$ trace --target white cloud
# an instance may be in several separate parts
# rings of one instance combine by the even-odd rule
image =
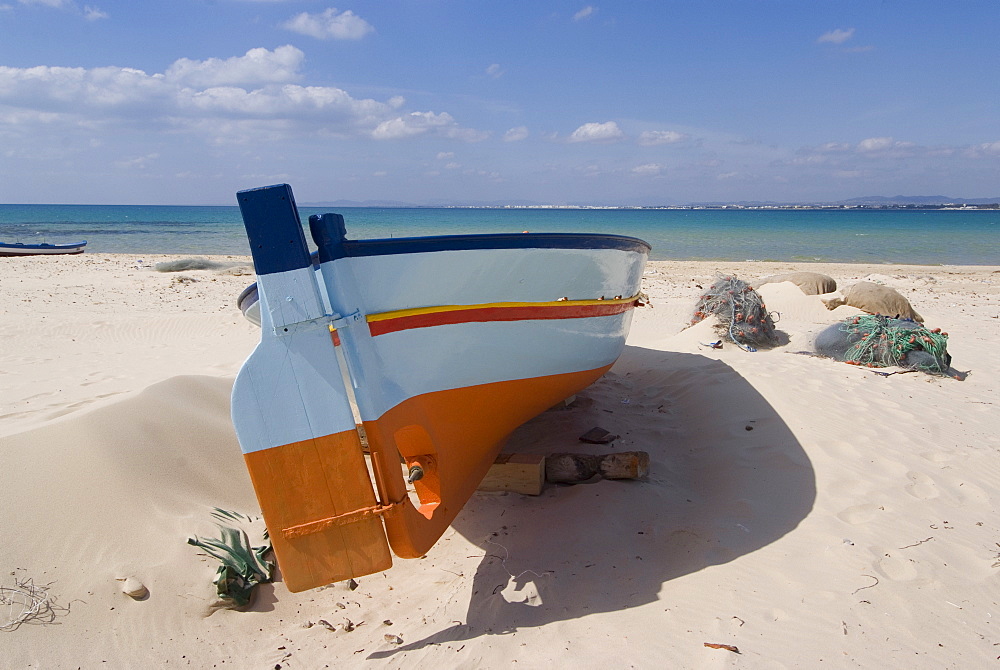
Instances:
[[[977,153],[1000,155],[1000,141],[995,141],[997,142],[983,143],[972,147],[972,150]]]
[[[371,136],[375,139],[384,140],[399,139],[424,134],[431,130],[450,127],[456,124],[452,116],[446,112],[438,114],[431,112],[413,112],[408,115],[399,117],[381,122],[372,132]]]
[[[688,135],[674,131],[645,131],[638,137],[638,144],[645,146],[650,146],[679,143],[691,139]]]
[[[53,9],[61,9],[77,15],[82,15],[85,20],[92,21],[108,18],[109,14],[97,7],[89,5],[85,5],[82,10],[78,6],[74,0],[17,0],[20,5],[47,7]],[[0,11],[7,11],[13,9],[13,5],[4,3],[0,5]]]
[[[450,159],[454,157],[454,152],[440,152],[436,155],[438,160],[446,160]]]
[[[148,163],[154,161],[159,157],[159,153],[151,153],[144,156],[128,159],[119,160],[115,164],[119,167],[130,169],[145,169]]]
[[[575,21],[580,21],[588,18],[592,16],[597,10],[595,6],[588,5],[574,14],[573,19]]]
[[[860,154],[869,155],[892,154],[898,156],[904,153],[912,153],[917,147],[914,143],[894,140],[892,137],[875,137],[865,139],[859,142],[855,150]],[[925,152],[928,150],[925,146],[921,151]]]
[[[865,139],[859,142],[857,146],[858,151],[863,152],[868,152],[883,151],[893,146],[894,142],[893,138],[889,137],[874,137]]]
[[[54,112],[82,111],[80,107],[104,109],[146,104],[157,101],[170,92],[162,76],[149,76],[143,71],[130,68],[106,67],[89,69],[79,68],[39,66],[28,68],[16,68],[0,66],[0,102],[18,108]]]
[[[499,64],[494,63],[486,68],[486,74],[493,78],[498,78],[502,76],[504,72]]]
[[[90,6],[85,6],[83,11],[85,19],[91,21],[108,18],[108,14],[98,8]]]
[[[72,6],[70,0],[19,0],[20,3],[26,5],[40,5],[55,8]]]
[[[180,58],[163,73],[149,74],[139,69],[118,67],[78,68],[39,66],[28,68],[0,67],[0,133],[25,132],[33,126],[51,129],[60,125],[65,129],[142,128],[158,132],[166,129],[208,137],[208,143],[271,141],[315,133],[327,137],[358,137],[396,139],[427,133],[468,142],[484,140],[489,134],[460,126],[449,113],[418,112],[403,114],[404,98],[395,95],[386,102],[354,98],[342,89],[325,86],[304,86],[287,81],[300,78],[298,70],[305,56],[297,49],[288,45],[274,50],[252,49],[244,56],[200,61]]]
[[[816,149],[823,153],[839,153],[848,151],[851,149],[851,145],[846,143],[831,142],[827,142]]]
[[[489,137],[490,133],[469,128],[463,128],[457,125],[443,129],[440,133],[442,136],[464,142],[473,143],[483,141]]]
[[[881,170],[902,171],[913,170],[918,164],[932,170],[939,169],[946,159],[957,156],[972,158],[987,156],[986,145],[960,147],[950,146],[927,146],[908,141],[901,141],[889,136],[877,136],[863,139],[856,143],[828,142],[818,146],[800,148],[794,157],[775,161],[773,165],[781,165],[812,170],[818,170],[830,175],[851,176],[862,171],[870,170],[873,165],[880,166]],[[1000,143],[996,143],[996,150],[1000,155]]]
[[[823,34],[817,39],[817,43],[821,43],[842,44],[851,39],[855,31],[854,27],[847,29],[836,29]]]
[[[638,176],[657,176],[662,170],[662,165],[654,163],[650,163],[634,167],[631,169],[631,173]]]
[[[586,123],[577,128],[568,138],[568,142],[612,142],[624,139],[625,135],[614,121],[610,121],[603,123]]]
[[[252,48],[242,56],[225,59],[211,58],[201,61],[182,58],[174,62],[167,70],[165,75],[168,80],[186,86],[196,87],[252,84],[280,83],[293,81],[299,78],[298,71],[305,57],[302,51],[291,45],[285,45],[270,51],[264,48]]]
[[[177,95],[178,107],[183,110],[196,110],[200,112],[225,114],[237,117],[272,118],[287,116],[307,117],[317,115],[334,114],[339,111],[363,115],[367,112],[387,111],[385,106],[372,100],[354,100],[343,90],[330,87],[306,87],[289,84],[278,87],[267,87],[251,90],[230,86],[211,87],[200,91],[185,88]]]
[[[504,134],[503,139],[504,142],[512,142],[521,141],[527,138],[530,134],[526,126],[519,126],[510,129]]]
[[[360,39],[374,31],[374,27],[366,21],[349,10],[340,13],[334,8],[328,8],[323,13],[311,14],[303,12],[293,17],[281,25],[282,28],[319,39]]]
[[[477,177],[482,177],[494,182],[499,182],[503,181],[501,173],[494,171],[490,171],[479,169],[467,169],[461,174]]]
[[[830,157],[820,154],[812,154],[808,155],[800,156],[789,159],[786,163],[790,165],[805,166],[812,166],[823,165],[830,161]]]

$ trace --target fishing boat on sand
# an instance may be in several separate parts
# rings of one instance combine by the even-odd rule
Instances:
[[[241,302],[258,310],[262,338],[236,377],[232,398],[233,422],[286,585],[293,592],[390,568],[393,553],[402,558],[422,557],[439,538],[480,483],[510,433],[518,426],[594,382],[609,369],[623,350],[634,306],[640,305],[640,282],[650,246],[642,240],[614,235],[524,233],[348,240],[341,215],[310,216],[308,225],[319,252],[314,265],[288,184],[241,191],[237,195],[257,271],[257,287],[243,292]],[[366,461],[357,424],[362,424],[371,456]]]
[[[0,256],[56,255],[63,254],[76,254],[83,253],[87,242],[84,241],[76,243],[64,243],[52,244],[48,243],[28,244],[18,242],[12,243],[0,243]]]

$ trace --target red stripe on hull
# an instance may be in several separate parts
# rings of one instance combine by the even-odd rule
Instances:
[[[634,308],[635,302],[609,302],[608,304],[524,306],[475,308],[424,313],[368,322],[370,333],[374,336],[410,329],[463,323],[534,320],[584,318],[617,315]]]

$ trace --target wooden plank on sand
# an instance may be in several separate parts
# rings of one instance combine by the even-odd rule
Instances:
[[[529,495],[540,495],[545,479],[545,457],[537,454],[500,454],[477,489],[481,491],[509,491]]]

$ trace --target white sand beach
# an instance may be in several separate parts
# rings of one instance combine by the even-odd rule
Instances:
[[[566,408],[548,411],[516,431],[506,450],[535,453],[644,450],[652,456],[645,480],[547,486],[540,497],[478,492],[427,556],[357,580],[293,595],[280,582],[263,585],[247,612],[215,608],[215,562],[186,543],[189,536],[215,536],[212,509],[259,512],[229,417],[229,396],[234,376],[260,336],[235,307],[235,298],[254,278],[247,257],[215,257],[228,268],[163,273],[150,266],[177,257],[89,254],[74,257],[0,258],[0,508],[0,587],[29,582],[47,587],[56,609],[0,634],[0,665],[12,668],[182,667],[211,668],[554,668],[724,668],[992,668],[1000,651],[1000,267],[650,262],[643,285],[653,304],[636,310],[627,350],[612,370]],[[707,321],[687,329],[696,299],[720,272],[750,281],[795,269],[826,273],[844,287],[866,278],[897,288],[927,320],[950,333],[949,352],[964,381],[918,373],[891,375],[808,355],[816,332],[859,311],[847,305],[832,311],[788,282],[759,288],[786,339],[780,347],[750,353],[728,344],[717,350],[702,345],[718,339]],[[584,445],[577,437],[596,425],[622,436],[612,445]],[[121,593],[125,578],[141,580],[149,596],[136,600]],[[9,620],[8,606],[0,604],[0,626]]]

